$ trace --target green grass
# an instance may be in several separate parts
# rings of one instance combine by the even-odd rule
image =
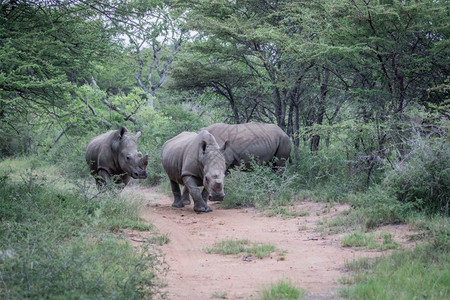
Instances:
[[[376,245],[374,234],[368,234],[357,232],[356,232],[342,238],[342,246],[345,247],[351,247],[364,248],[373,249],[377,248],[377,243]]]
[[[227,292],[214,292],[211,297],[211,298],[218,299],[228,299],[228,297]]]
[[[270,285],[270,286],[262,290],[259,297],[256,298],[259,300],[295,300],[299,299],[307,293],[305,289],[301,289],[293,285],[290,281],[286,280],[280,280],[278,283]]]
[[[382,232],[379,237],[379,238],[381,241],[381,243],[379,245],[379,249],[381,250],[396,249],[400,247],[400,246],[393,238],[392,234],[388,232]]]
[[[353,276],[353,281],[348,281],[355,284],[341,290],[341,295],[346,298],[355,299],[423,299],[450,299],[450,257],[449,253],[436,252],[436,249],[429,245],[425,245],[412,250],[407,250],[395,253],[389,256],[380,258],[371,263],[367,261],[360,263],[354,263],[351,268],[355,273]]]
[[[55,178],[56,174],[47,170],[54,170],[43,163],[28,169],[29,162],[17,161],[9,161],[0,163],[0,271],[1,279],[0,298],[9,299],[38,298],[61,299],[138,299],[152,296],[159,292],[156,267],[163,264],[162,259],[154,254],[149,243],[144,243],[138,248],[132,246],[125,237],[120,235],[121,229],[126,228],[148,231],[153,227],[139,217],[139,203],[123,197],[119,194],[107,192],[99,194],[85,189],[83,185],[75,186],[61,178]],[[17,167],[26,167],[20,171]]]
[[[342,247],[350,247],[370,249],[386,250],[391,249],[395,249],[399,247],[398,243],[394,241],[391,234],[387,232],[383,232],[377,236],[373,233],[368,233],[356,232],[342,238]]]
[[[267,212],[267,216],[272,217],[276,216],[280,216],[281,218],[286,219],[298,217],[304,217],[309,216],[309,212],[305,211],[301,211],[299,212],[292,209],[290,209],[286,206],[277,206],[275,207],[269,208]]]
[[[150,243],[155,244],[162,246],[162,245],[167,244],[170,242],[170,238],[169,238],[168,234],[164,234],[162,235],[158,235],[150,238]]]
[[[226,240],[214,244],[214,246],[210,248],[205,249],[206,253],[212,254],[235,255],[243,253],[247,256],[254,256],[260,259],[270,256],[273,252],[277,251],[276,247],[272,245],[266,244],[257,245],[252,243],[248,240]],[[281,251],[278,251],[280,255],[281,255]]]

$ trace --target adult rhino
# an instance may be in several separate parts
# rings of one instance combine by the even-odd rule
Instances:
[[[199,133],[191,132],[183,132],[164,143],[161,153],[163,166],[170,180],[172,190],[174,197],[173,207],[183,207],[190,204],[189,193],[192,197],[194,202],[194,211],[199,212],[209,212],[213,210],[207,205],[207,200],[216,201],[222,201],[224,198],[224,179],[226,168],[225,159],[222,152],[226,149],[226,143],[220,149],[214,137],[208,131],[200,131]],[[181,194],[179,184],[186,186],[182,196]],[[199,186],[205,187],[201,193]]]
[[[220,147],[227,140],[229,144],[224,154],[228,169],[235,166],[239,166],[242,160],[247,166],[253,156],[259,163],[270,162],[275,157],[274,168],[283,167],[290,156],[291,144],[289,137],[279,126],[272,124],[252,122],[248,123],[232,125],[221,123],[217,123],[201,129],[211,133],[215,138]]]
[[[148,164],[148,155],[143,156],[137,151],[138,139],[142,134],[139,130],[136,135],[130,134],[126,127],[120,127],[116,130],[113,130],[92,138],[87,145],[85,158],[99,189],[112,180],[118,184],[127,185],[131,178],[140,179],[144,179],[147,177],[146,168]]]

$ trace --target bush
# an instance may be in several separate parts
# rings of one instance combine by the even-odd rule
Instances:
[[[60,185],[42,175],[46,172],[45,165],[36,170],[31,170],[18,179],[9,178],[5,175],[0,176],[0,263],[0,274],[2,274],[2,287],[0,291],[0,298],[8,299],[29,298],[41,298],[60,299],[65,298],[106,299],[134,299],[152,296],[158,290],[155,279],[156,267],[161,264],[158,257],[146,245],[138,250],[111,231],[128,227],[148,230],[149,226],[145,224],[138,214],[138,203],[131,203],[117,194],[107,193],[85,197],[88,193],[75,190],[59,189]],[[4,161],[0,167],[4,168]]]
[[[280,205],[286,205],[291,203],[294,192],[293,187],[295,176],[286,176],[286,173],[281,175],[274,173],[271,167],[267,166],[262,166],[252,162],[251,171],[245,171],[241,168],[230,170],[230,174],[225,178],[225,191],[226,195],[225,199],[222,203],[223,207],[227,208],[238,207],[256,207],[261,208],[272,207]]]
[[[377,185],[372,187],[364,193],[359,193],[350,197],[350,204],[358,209],[350,213],[350,218],[354,215],[358,215],[364,230],[375,228],[375,227],[387,224],[392,224],[404,222],[410,214],[411,210],[411,205],[402,203],[397,200],[393,191],[385,186]]]
[[[450,212],[449,208],[450,202],[450,143],[444,140],[425,140],[419,139],[411,143],[412,151],[407,159],[397,165],[395,170],[388,175],[384,184],[392,188],[395,192],[399,200],[405,203],[411,203],[415,209],[430,214],[439,213],[445,216],[450,216]]]

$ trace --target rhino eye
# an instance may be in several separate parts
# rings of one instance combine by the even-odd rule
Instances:
[[[130,156],[128,154],[126,157],[127,160],[130,160]]]

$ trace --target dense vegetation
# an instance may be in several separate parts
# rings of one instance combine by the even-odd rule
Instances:
[[[139,256],[109,233],[120,228],[138,226],[126,204],[109,198],[92,201],[94,191],[86,191],[83,181],[88,175],[83,156],[86,143],[93,136],[121,125],[143,132],[139,148],[150,155],[149,178],[141,184],[158,184],[166,180],[160,161],[160,147],[166,140],[184,130],[193,131],[215,122],[242,123],[253,121],[276,123],[290,135],[293,144],[292,159],[282,177],[256,165],[252,174],[235,170],[228,176],[226,207],[255,206],[262,209],[274,209],[300,198],[351,203],[354,208],[347,216],[335,220],[331,227],[350,226],[366,231],[383,224],[407,222],[427,232],[429,245],[406,256],[428,264],[423,253],[432,253],[434,266],[449,266],[450,164],[450,82],[449,7],[447,1],[431,0],[409,1],[392,0],[236,1],[221,0],[45,1],[20,1],[0,1],[0,176],[1,186],[0,221],[0,295],[15,298],[75,296],[80,291],[86,291],[86,297],[111,298],[100,290],[117,290],[117,298],[138,298],[153,288],[152,255]],[[146,268],[130,270],[109,270],[100,262],[88,272],[86,267],[101,252],[111,254],[103,263],[113,260],[119,265],[121,257],[113,257],[118,246],[134,264]],[[56,188],[41,178],[50,166],[58,170],[52,174],[70,181],[84,193]],[[68,272],[74,273],[74,283],[63,275]],[[355,295],[356,290],[346,293],[350,297],[371,297]],[[447,272],[436,276],[449,280]],[[394,256],[396,264],[401,265],[403,260]],[[63,246],[46,247],[59,241]],[[43,279],[32,283],[31,276]]]

